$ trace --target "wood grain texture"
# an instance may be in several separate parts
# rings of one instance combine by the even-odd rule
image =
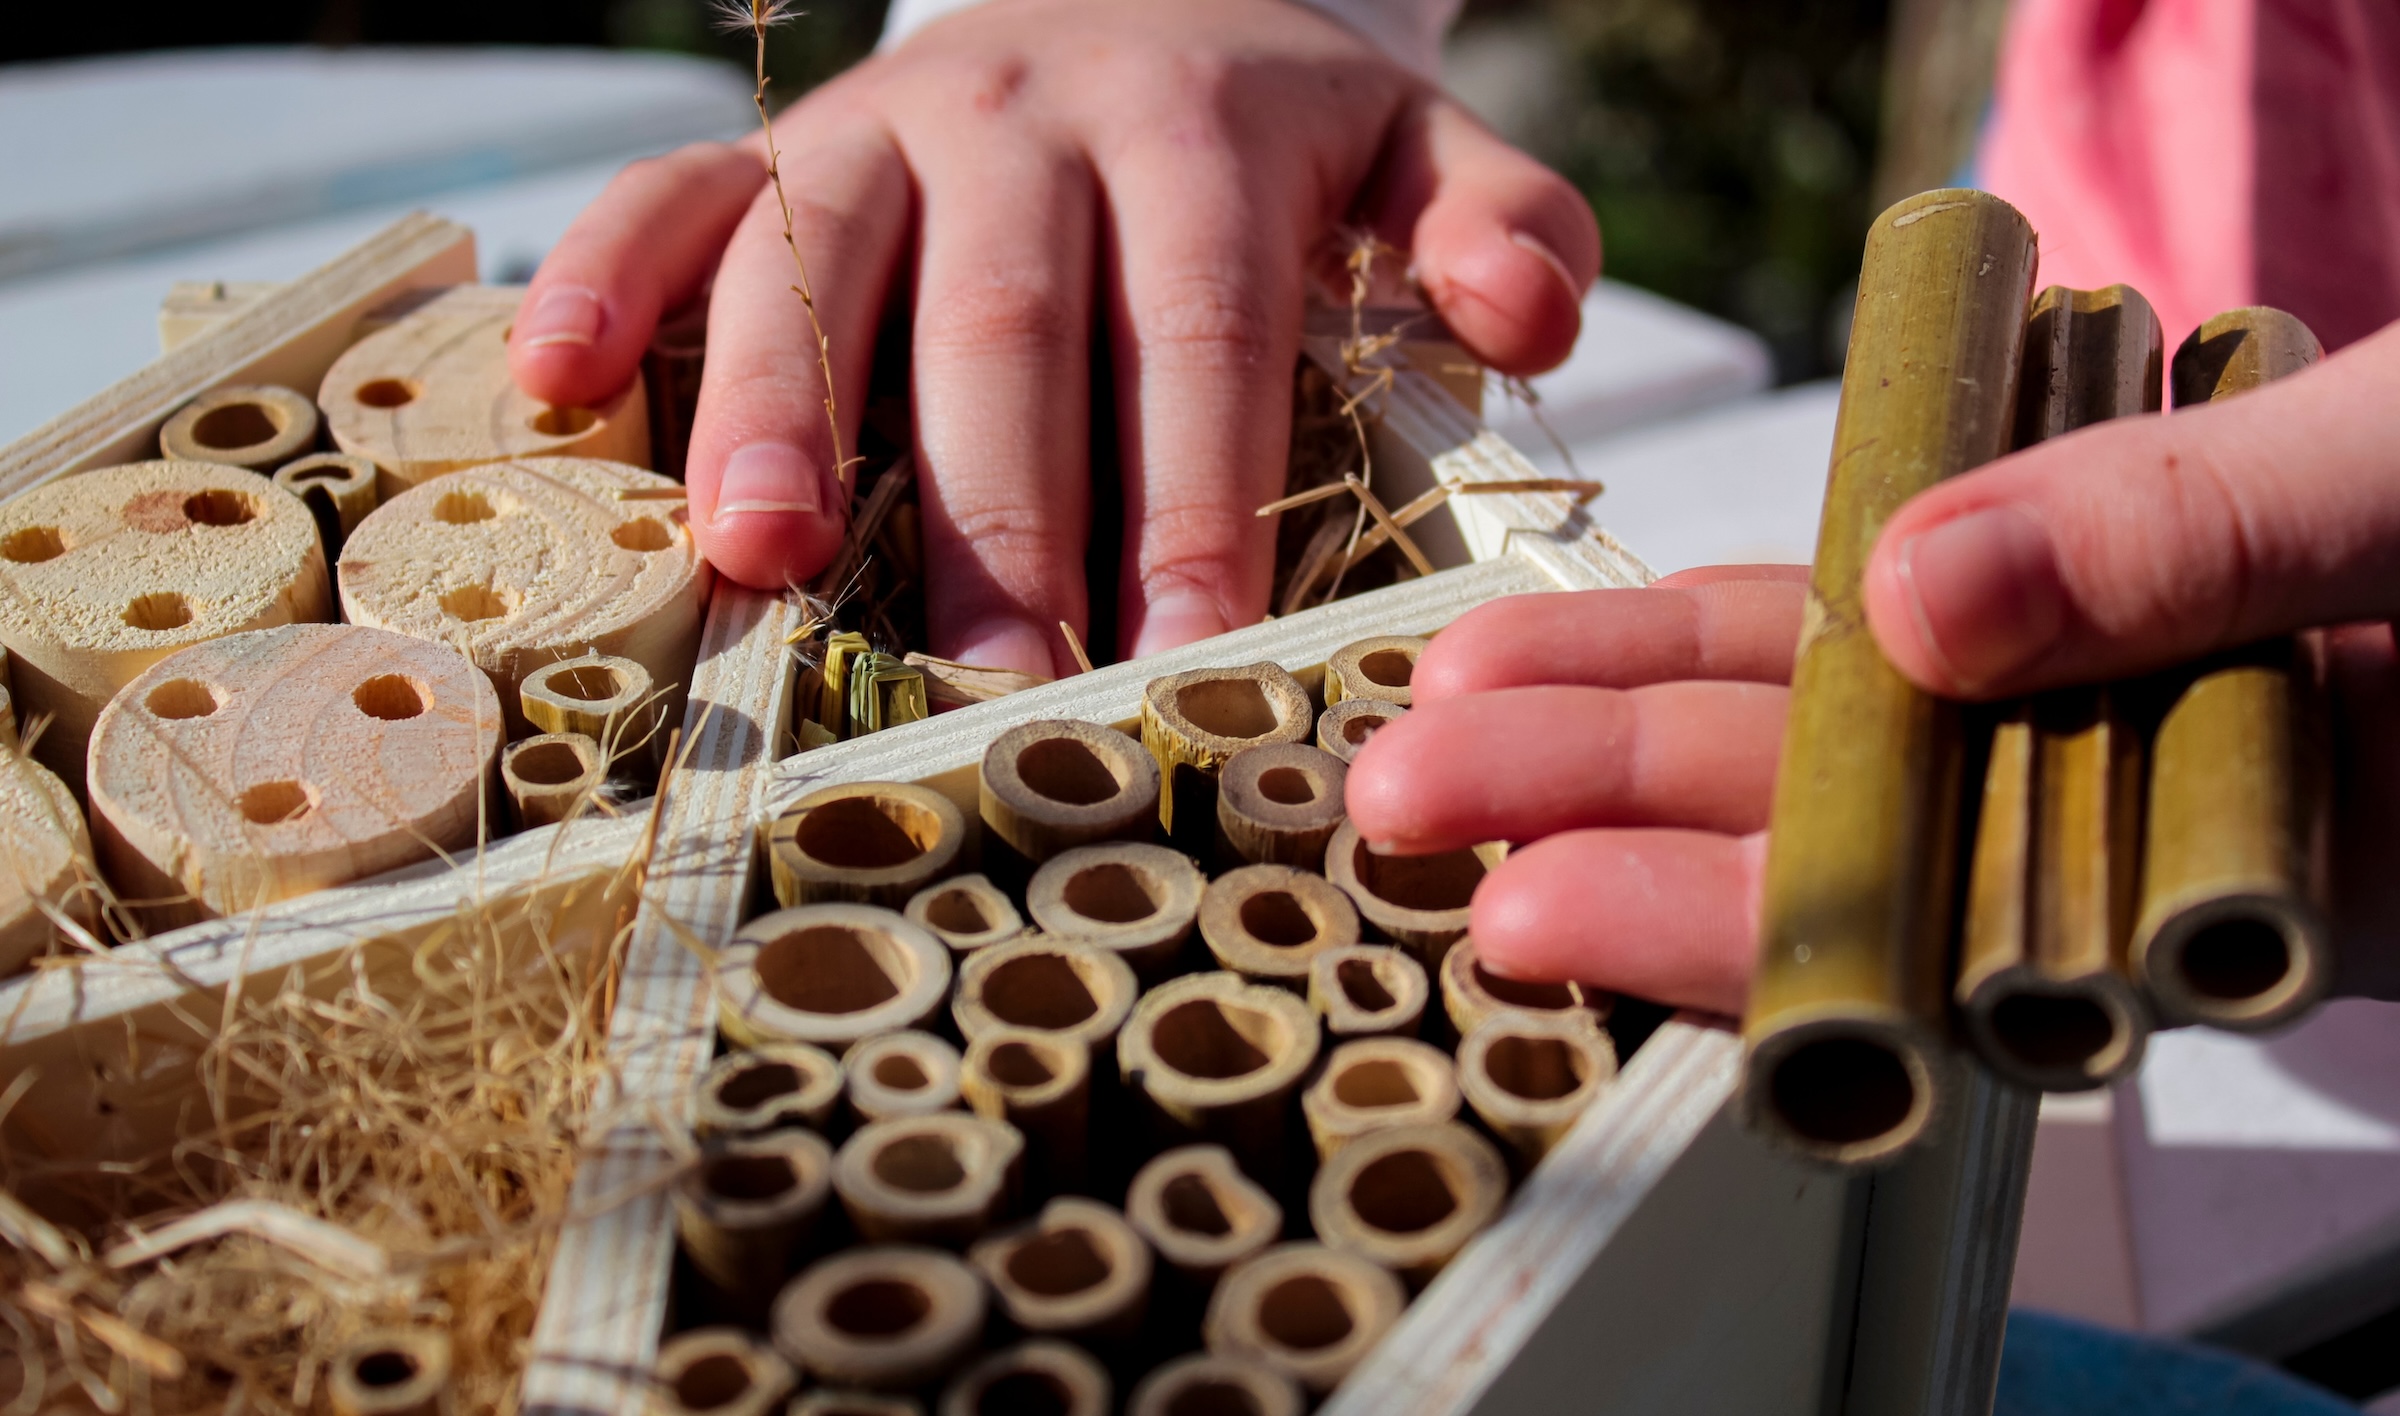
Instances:
[[[61,778],[12,749],[0,749],[0,979],[18,972],[62,935],[45,906],[64,911],[89,927],[93,903],[77,889],[89,879],[94,857],[83,813]]]

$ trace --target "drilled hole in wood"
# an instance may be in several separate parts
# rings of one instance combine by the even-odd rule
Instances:
[[[719,1409],[733,1404],[749,1392],[752,1384],[748,1366],[730,1354],[712,1354],[690,1364],[677,1377],[674,1389],[679,1405],[686,1410],[703,1411]]]
[[[440,597],[440,604],[446,613],[460,621],[475,622],[504,617],[513,609],[510,597],[486,585],[468,585],[451,590]]]
[[[666,549],[674,543],[674,534],[657,518],[641,517],[621,524],[611,530],[611,540],[619,547],[636,553],[652,553]]]
[[[537,411],[528,418],[527,425],[536,434],[554,437],[575,437],[587,433],[600,423],[599,415],[588,408],[549,406]]]
[[[896,1189],[923,1194],[943,1193],[964,1183],[968,1175],[950,1138],[929,1133],[896,1137],[875,1152],[870,1167],[876,1178]]]
[[[218,450],[245,449],[272,441],[283,431],[281,420],[265,406],[251,402],[233,402],[211,410],[195,420],[190,432],[191,439],[200,446]]]
[[[1016,765],[1018,776],[1030,790],[1044,798],[1070,805],[1093,805],[1114,798],[1122,789],[1122,784],[1103,759],[1085,743],[1073,738],[1048,738],[1031,743],[1018,754]]]
[[[1263,1410],[1254,1394],[1238,1384],[1215,1380],[1196,1381],[1176,1391],[1165,1405],[1165,1416],[1263,1416]]]
[[[983,1004],[998,1020],[1013,1026],[1046,1030],[1070,1029],[1096,1016],[1100,1005],[1071,961],[1054,954],[1029,954],[1002,962],[984,978]]]
[[[1499,1087],[1514,1096],[1529,1101],[1552,1101],[1571,1094],[1586,1082],[1591,1067],[1588,1058],[1577,1049],[1555,1038],[1509,1036],[1496,1039],[1484,1053],[1484,1072]]]
[[[1277,804],[1295,806],[1308,804],[1317,800],[1321,794],[1318,784],[1312,775],[1302,769],[1291,767],[1275,767],[1260,774],[1256,784],[1258,792],[1268,800]]]
[[[1362,676],[1377,685],[1389,688],[1404,688],[1410,686],[1416,657],[1406,651],[1395,649],[1382,649],[1365,654],[1357,662],[1357,667]]]
[[[1120,862],[1104,862],[1074,872],[1064,884],[1060,896],[1067,907],[1081,917],[1109,924],[1132,924],[1157,914],[1161,902],[1145,874]]]
[[[2269,921],[2247,916],[2216,921],[2194,932],[2183,948],[2178,968],[2187,986],[2200,997],[2235,1002],[2261,997],[2279,985],[2296,965],[2295,953],[2281,929]]]
[[[254,498],[243,492],[227,489],[206,489],[189,495],[183,500],[182,508],[185,519],[194,524],[221,528],[244,524],[256,519],[257,507]]]
[[[800,1181],[786,1158],[774,1155],[737,1155],[720,1156],[707,1162],[702,1171],[702,1184],[710,1193],[729,1200],[752,1202],[770,1200],[789,1193]]]
[[[0,556],[15,564],[38,564],[55,558],[68,550],[68,543],[59,528],[48,526],[32,526],[11,532],[0,543]]]
[[[1349,1199],[1352,1210],[1367,1224],[1390,1234],[1414,1234],[1432,1227],[1455,1213],[1459,1202],[1449,1175],[1433,1156],[1421,1150],[1399,1150],[1379,1158],[1362,1168],[1352,1180]]]
[[[353,398],[363,406],[380,409],[393,409],[407,405],[420,396],[420,389],[414,381],[400,378],[381,378],[362,384],[354,391]]]
[[[994,1379],[977,1394],[973,1410],[976,1416],[1069,1416],[1075,1410],[1074,1394],[1060,1378],[1045,1372],[1025,1370],[1010,1372]]]
[[[796,825],[794,841],[804,855],[836,868],[870,870],[896,867],[918,858],[941,840],[941,817],[919,804],[899,797],[851,796],[830,801],[806,810]]]
[[[987,1065],[992,1076],[1004,1085],[1014,1088],[1035,1088],[1046,1084],[1055,1079],[1056,1072],[1036,1048],[1022,1042],[1011,1041],[996,1046],[991,1051]]]
[[[295,780],[279,779],[259,783],[243,791],[237,799],[237,807],[245,819],[256,825],[273,825],[294,821],[308,814],[315,806],[315,792],[304,783]]]
[[[1353,959],[1341,961],[1335,968],[1336,980],[1346,998],[1363,1011],[1371,1013],[1379,1012],[1395,1007],[1398,1001],[1378,976],[1374,965],[1370,960]]]
[[[835,1294],[824,1312],[830,1326],[855,1337],[894,1338],[923,1323],[934,1311],[931,1296],[918,1285],[901,1280],[876,1278],[853,1284]]]
[[[725,1107],[735,1110],[749,1110],[777,1098],[793,1094],[801,1090],[805,1080],[798,1068],[786,1063],[769,1062],[752,1065],[725,1078],[717,1088],[717,1099]]]
[[[1257,1315],[1260,1328],[1270,1339],[1287,1348],[1303,1351],[1317,1350],[1337,1344],[1352,1334],[1356,1323],[1339,1289],[1328,1280],[1313,1274],[1298,1274],[1274,1284],[1261,1298]]]
[[[352,1372],[359,1385],[370,1388],[387,1388],[403,1385],[415,1379],[420,1368],[412,1354],[392,1349],[380,1349],[361,1354],[353,1361]]]
[[[498,514],[488,497],[478,491],[470,490],[447,491],[435,500],[431,514],[436,521],[451,525],[469,525],[493,519]]]
[[[1425,912],[1440,912],[1465,908],[1486,871],[1481,859],[1465,849],[1424,856],[1381,856],[1370,853],[1362,842],[1354,848],[1353,860],[1356,879],[1373,895],[1403,909]]]
[[[1179,1004],[1158,1017],[1152,1029],[1152,1047],[1162,1062],[1185,1076],[1225,1081],[1261,1070],[1291,1042],[1282,1023],[1274,1014],[1213,998],[1197,998]]]
[[[1185,685],[1176,691],[1175,707],[1184,718],[1200,730],[1220,737],[1238,739],[1265,737],[1280,726],[1274,707],[1262,686],[1249,679],[1209,679]]]
[[[385,721],[405,721],[422,715],[430,707],[430,692],[426,685],[404,675],[389,674],[370,677],[353,690],[353,704],[364,714]]]
[[[1160,1197],[1162,1214],[1169,1225],[1177,1230],[1212,1237],[1222,1237],[1231,1233],[1233,1226],[1222,1205],[1217,1191],[1203,1175],[1188,1173],[1173,1177],[1162,1188]]]
[[[590,765],[582,754],[569,742],[549,741],[518,747],[509,758],[510,770],[520,781],[530,785],[556,786],[574,782],[585,775]]]
[[[203,682],[187,678],[175,678],[156,685],[144,699],[144,705],[153,716],[168,720],[185,720],[209,716],[222,705],[215,690]]]
[[[964,888],[942,891],[929,901],[926,910],[927,921],[936,930],[959,935],[972,935],[984,933],[993,927],[974,893]]]
[[[1409,1069],[1399,1062],[1384,1058],[1372,1058],[1343,1067],[1336,1074],[1332,1088],[1334,1097],[1347,1106],[1364,1109],[1410,1106],[1421,1100],[1421,1094]]]
[[[880,1085],[892,1091],[919,1091],[930,1085],[932,1080],[915,1058],[895,1053],[878,1058],[872,1070],[873,1079]]]
[[[165,632],[180,628],[190,623],[193,616],[188,601],[180,594],[173,592],[157,592],[136,597],[129,602],[122,616],[124,622],[134,628],[151,632]]]
[[[768,941],[758,952],[755,969],[761,990],[777,1002],[803,1012],[824,1015],[848,1014],[873,1008],[899,996],[904,981],[894,977],[893,947],[859,930],[841,925],[821,925],[802,929]]]
[[[1044,1296],[1055,1297],[1086,1291],[1105,1281],[1113,1270],[1108,1258],[1087,1230],[1067,1227],[1033,1237],[1010,1253],[1005,1266],[1008,1277],[1022,1289]]]
[[[1244,931],[1263,944],[1281,948],[1299,947],[1313,942],[1318,936],[1317,924],[1294,894],[1280,890],[1258,892],[1244,900],[1239,908],[1239,919]]]

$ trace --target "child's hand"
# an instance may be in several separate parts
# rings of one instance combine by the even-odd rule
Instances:
[[[1534,371],[1564,357],[1578,328],[1578,299],[1599,268],[1599,233],[1580,195],[1342,26],[1288,0],[1217,0],[1205,5],[1127,5],[1118,0],[996,0],[946,19],[809,95],[777,120],[784,183],[833,352],[844,447],[853,447],[879,319],[891,290],[912,294],[915,440],[921,475],[932,652],[1042,674],[1072,670],[1055,624],[1087,624],[1084,567],[1094,357],[1111,363],[1128,524],[1119,586],[1122,648],[1146,654],[1255,621],[1267,605],[1273,536],[1252,511],[1281,491],[1306,262],[1345,221],[1413,249],[1418,277],[1457,335],[1495,368]],[[837,550],[843,527],[817,360],[756,142],[697,147],[629,168],[577,222],[537,274],[512,334],[512,370],[527,392],[556,403],[593,401],[631,376],[658,317],[716,273],[706,374],[688,464],[694,529],[709,560],[740,582],[769,587],[808,578]]]

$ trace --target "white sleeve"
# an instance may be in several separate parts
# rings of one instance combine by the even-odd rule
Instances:
[[[1432,81],[1439,82],[1441,40],[1464,0],[1295,0],[1340,21],[1361,34],[1397,62]],[[891,0],[878,49],[889,50],[919,28],[946,15],[969,8],[983,0]]]

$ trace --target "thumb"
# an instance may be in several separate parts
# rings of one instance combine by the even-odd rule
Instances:
[[[1959,697],[1990,698],[2147,671],[2297,628],[2393,617],[2400,609],[2400,478],[2392,474],[2400,440],[2400,324],[2323,363],[2246,394],[2165,416],[2118,420],[2044,443],[1926,492],[1903,507],[1884,528],[1864,578],[1869,621],[1884,652],[1905,675],[1930,689]]]

